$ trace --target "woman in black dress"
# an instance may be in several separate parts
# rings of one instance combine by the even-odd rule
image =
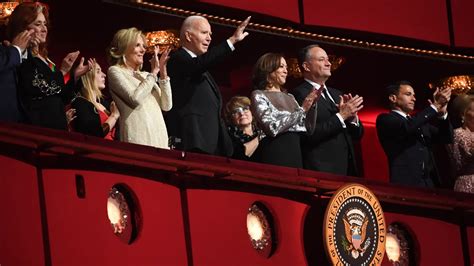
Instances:
[[[115,138],[115,127],[120,116],[119,110],[118,109],[113,101],[111,102],[109,107],[110,111],[106,108],[106,104],[103,99],[102,89],[105,89],[105,79],[106,75],[102,71],[100,65],[94,60],[90,60],[89,65],[92,65],[92,69],[83,76],[81,77],[82,83],[81,92],[73,100],[71,104],[72,108],[74,108],[76,117],[72,122],[74,131],[80,132],[87,135],[101,137],[105,139],[112,140]]]
[[[83,64],[85,59],[83,57],[70,78],[69,72],[79,54],[79,51],[68,54],[64,59],[59,70],[55,64],[48,58],[47,45],[47,40],[49,20],[48,8],[44,4],[37,2],[26,2],[17,6],[10,17],[6,30],[7,38],[15,36],[20,32],[27,30],[33,30],[29,47],[24,55],[18,71],[18,83],[19,99],[21,104],[25,111],[27,123],[48,128],[67,130],[67,122],[65,110],[65,105],[68,104],[74,95],[74,82],[88,70],[88,66]]]
[[[228,102],[225,107],[225,116],[228,126],[228,131],[233,143],[234,152],[232,157],[240,160],[255,161],[259,161],[259,140],[265,136],[262,130],[258,129],[255,122],[254,123],[252,113],[250,110],[251,101],[248,97],[240,96],[233,96]]]
[[[267,53],[260,57],[254,67],[253,78],[253,83],[256,90],[252,92],[251,96],[252,104],[252,111],[259,126],[267,136],[260,142],[261,150],[261,162],[278,165],[301,168],[303,167],[300,140],[300,134],[313,130],[315,125],[315,110],[312,106],[320,95],[315,90],[307,96],[301,107],[298,104],[293,96],[287,92],[283,87],[286,81],[287,73],[287,65],[285,60],[282,55],[273,53]]]

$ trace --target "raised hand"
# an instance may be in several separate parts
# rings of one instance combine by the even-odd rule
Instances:
[[[78,79],[92,69],[93,65],[95,64],[95,60],[93,59],[88,59],[88,62],[85,66],[84,63],[85,59],[82,57],[78,65],[75,69],[74,72],[74,76],[76,80]]]
[[[339,113],[342,117],[345,120],[349,118],[352,118],[356,116],[358,111],[360,111],[363,107],[363,97],[357,95],[353,96],[350,94],[345,94],[347,95],[340,96],[340,102],[338,105],[339,109]]]
[[[169,48],[168,46],[162,53],[160,57],[159,58],[160,77],[160,79],[164,80],[167,76],[167,63],[170,58],[169,54],[171,50],[170,46]]]
[[[302,104],[302,108],[303,108],[306,113],[312,106],[320,97],[322,92],[322,90],[315,90],[313,89],[306,97]]]
[[[437,88],[434,93],[433,96],[433,101],[429,100],[428,100],[430,104],[434,105],[440,114],[444,114],[446,110],[446,107],[449,101],[451,96],[452,88],[443,88],[441,89]]]
[[[72,67],[80,52],[79,51],[75,51],[68,54],[66,56],[63,60],[61,64],[60,71],[65,75],[70,71]]]
[[[22,54],[28,46],[32,38],[32,33],[33,35],[34,30],[30,29],[32,30],[26,30],[22,32],[15,36],[11,43],[11,45],[14,45],[19,47],[21,51]]]
[[[70,109],[66,111],[66,115],[67,123],[70,124],[76,117],[76,109],[70,108],[72,109]]]
[[[236,42],[242,41],[245,37],[249,35],[249,33],[244,31],[249,22],[251,18],[251,16],[249,16],[239,25],[234,33],[229,39],[229,41],[233,44],[238,43]]]
[[[118,119],[120,117],[120,113],[119,110],[114,101],[112,101],[110,105],[110,109],[111,115],[109,116],[116,118],[114,119]]]
[[[154,48],[152,56],[149,61],[151,66],[151,73],[156,76],[160,70],[160,62],[158,56],[159,51],[159,47],[158,46],[154,46]]]

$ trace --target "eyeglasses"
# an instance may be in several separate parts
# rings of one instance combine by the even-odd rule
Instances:
[[[232,110],[232,116],[237,116],[241,115],[245,112],[250,111],[249,106],[245,106],[243,107],[238,107]]]

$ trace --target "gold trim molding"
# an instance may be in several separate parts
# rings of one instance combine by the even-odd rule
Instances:
[[[414,48],[381,43],[364,41],[346,38],[324,35],[310,32],[295,30],[290,27],[285,28],[250,22],[246,29],[260,32],[299,39],[335,45],[370,50],[399,54],[416,56],[447,61],[461,62],[466,63],[474,63],[474,56],[461,54],[451,53],[438,50],[433,50]],[[211,22],[223,25],[237,26],[242,21],[239,20],[186,10],[179,8],[171,7],[141,0],[130,0],[126,1],[114,0],[104,0],[104,1],[156,12],[175,16],[184,17],[195,15],[199,15],[205,17]]]

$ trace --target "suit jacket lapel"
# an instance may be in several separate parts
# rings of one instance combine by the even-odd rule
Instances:
[[[203,73],[203,74],[205,78],[208,82],[209,83],[211,88],[215,94],[218,100],[219,104],[220,107],[221,103],[221,95],[217,84],[213,78],[208,71],[207,71]]]

